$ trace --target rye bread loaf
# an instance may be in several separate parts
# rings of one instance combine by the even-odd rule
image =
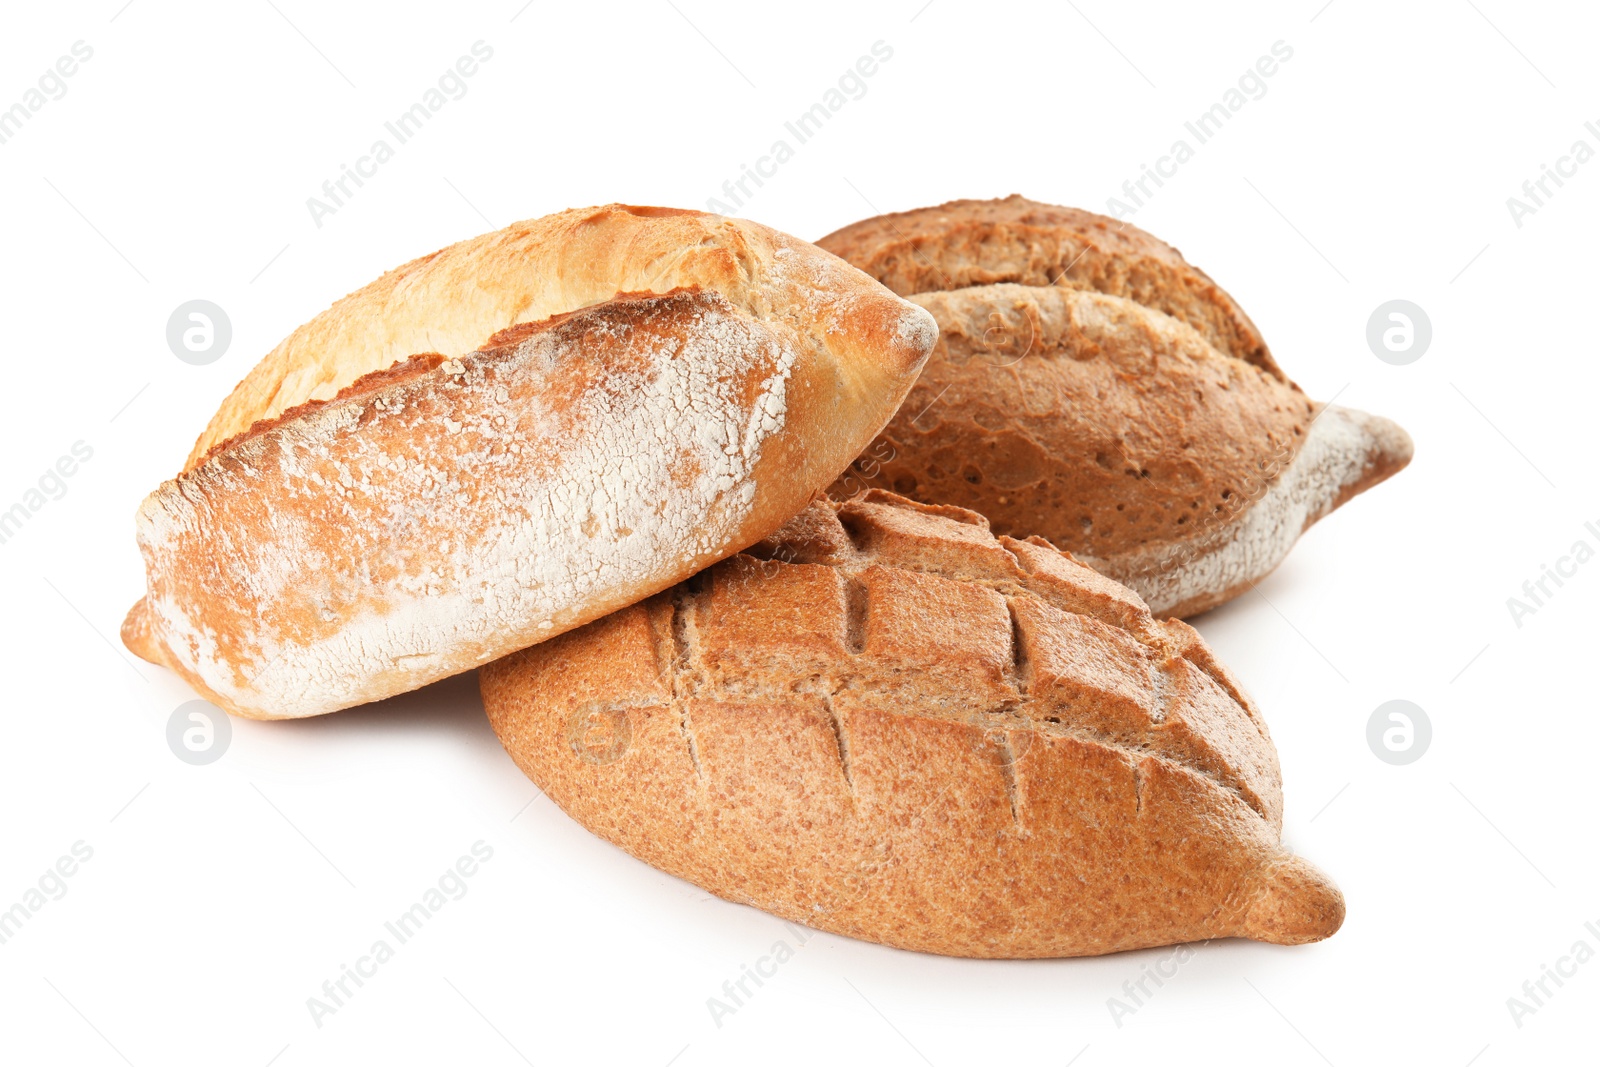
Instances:
[[[929,316],[815,247],[755,224],[687,212],[615,207],[562,213],[467,242],[391,273],[295,332],[230,396],[185,472],[149,496],[137,516],[149,592],[124,622],[124,641],[139,655],[174,668],[198,691],[232,713],[268,719],[318,714],[404,692],[552,636],[658,591],[772,532],[841,471],[893,412],[935,339]],[[426,341],[444,349],[390,366],[394,353],[423,351]]]
[[[933,355],[896,417],[830,490],[841,499],[864,487],[885,487],[917,499],[960,505],[983,513],[998,532],[1016,536],[1040,535],[1140,594],[1158,615],[1192,615],[1234,598],[1279,565],[1304,530],[1352,497],[1403,469],[1413,453],[1409,436],[1388,419],[1337,406],[1320,405],[1256,366],[1223,354],[1182,322],[1126,299],[1064,288],[998,284],[910,297],[931,312],[942,330]]]
[[[1264,722],[1241,688],[1185,623],[1155,621],[1136,595],[1041,541],[993,537],[981,515],[870,491],[844,504],[818,500],[772,537],[663,594],[483,668],[479,676],[489,720],[517,765],[572,818],[641,859],[717,894],[820,929],[919,951],[978,957],[1073,957],[1231,935],[1291,945],[1329,937],[1343,921],[1343,897],[1323,874],[1282,847],[1280,768]]]
[[[1390,420],[1308,400],[1276,367],[1254,326],[1226,293],[1169,247],[1131,226],[1098,216],[1011,197],[1003,201],[968,201],[856,223],[820,242],[931,311],[941,328],[940,342],[901,411],[830,492],[843,498],[864,487],[886,487],[919,500],[955,504],[980,511],[1004,534],[1042,536],[1137,591],[1161,615],[1192,615],[1236,597],[1282,562],[1304,529],[1348,500],[1404,468],[1413,454],[1410,438]]]

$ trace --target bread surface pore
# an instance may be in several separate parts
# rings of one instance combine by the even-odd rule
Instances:
[[[136,652],[152,651],[222,707],[242,715],[273,718],[317,714],[409,690],[545,639],[666,587],[779,527],[868,440],[897,399],[894,393],[850,406],[834,370],[784,324],[753,317],[712,290],[682,289],[666,294],[630,294],[539,324],[503,332],[486,348],[455,360],[429,357],[360,379],[329,402],[309,402],[226,443],[194,470],[161,487],[139,510],[139,537],[148,573],[147,619],[125,626]]]
[[[938,206],[864,219],[820,239],[818,243],[903,295],[1004,283],[1095,291],[1129,299],[1187,323],[1220,350],[1260,367],[1279,380],[1287,382],[1255,325],[1231,296],[1171,246],[1130,223],[1074,208],[1047,204],[1016,195],[994,200],[957,200]]]
[[[842,505],[820,500],[756,547],[657,597],[486,667],[479,675],[491,722],[516,763],[573,818],[642,859],[718,894],[821,929],[915,950],[974,957],[1071,957],[1229,935],[1293,944],[1330,935],[1343,919],[1343,900],[1329,881],[1280,846],[1281,792],[1276,754],[1255,707],[1187,625],[1155,622],[1137,596],[1041,542],[992,537],[982,517],[955,507],[925,507],[875,490]]]
[[[290,334],[237,385],[198,440],[185,467],[191,470],[214,446],[307,400],[326,400],[357,379],[425,351],[456,357],[474,351],[492,334],[517,324],[535,322],[608,300],[620,292],[657,292],[695,286],[721,293],[731,304],[753,317],[790,321],[796,336],[839,375],[844,397],[877,399],[918,366],[933,342],[934,329],[926,317],[814,246],[754,222],[692,211],[615,204],[567,211],[514,224],[411,261],[344,298]]]

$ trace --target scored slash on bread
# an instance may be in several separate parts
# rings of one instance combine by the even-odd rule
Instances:
[[[1277,367],[1255,327],[1227,294],[1173,249],[1135,227],[1078,210],[1012,198],[999,201],[966,201],[858,222],[818,242],[933,313],[942,333],[934,353],[899,414],[830,491],[842,497],[868,485],[888,488],[917,499],[979,510],[1004,534],[1040,535],[1138,591],[1159,615],[1192,615],[1236,597],[1279,564],[1304,530],[1344,502],[1402,469],[1413,455],[1409,436],[1386,418],[1311,402]]]
[[[1277,756],[1258,711],[1193,630],[1179,621],[1157,622],[1136,595],[1040,541],[994,537],[981,515],[869,491],[844,504],[819,499],[772,537],[672,590],[483,668],[479,676],[490,720],[514,761],[572,818],[641,859],[720,895],[814,927],[908,949],[976,957],[1079,956],[1229,935],[1293,945],[1330,936],[1343,920],[1343,898],[1323,874],[1281,846],[1281,788]]]

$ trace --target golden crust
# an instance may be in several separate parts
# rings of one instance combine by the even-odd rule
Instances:
[[[385,369],[370,371],[339,389],[332,399],[336,401],[356,398],[378,392],[385,386],[425,376],[448,360],[440,352],[418,353]],[[215,456],[256,436],[310,414],[329,403],[326,399],[309,399],[272,416],[256,420],[246,429],[209,447],[203,455],[186,469],[190,470]],[[483,348],[492,348],[500,335],[495,334]]]
[[[672,584],[776,529],[844,466],[898,404],[933,337],[925,315],[858,274],[863,292],[850,297],[858,310],[894,304],[907,325],[898,337],[856,324],[859,336],[887,351],[817,337],[825,322],[795,322],[789,312],[806,294],[770,294],[749,302],[792,307],[776,317],[754,316],[712,289],[628,294],[495,337],[491,345],[456,360],[426,357],[360,377],[327,402],[310,400],[237,435],[145,500],[138,522],[150,593],[124,626],[130,649],[179,671],[198,691],[233,713],[266,719],[317,714],[409,690],[563,632]]]
[[[957,200],[942,205],[870,218],[840,229],[816,242],[903,295],[1000,283],[1063,287],[1123,297],[1184,321],[1220,350],[1259,367],[1286,383],[1258,329],[1231,296],[1172,247],[1127,222],[1073,208],[1035,202],[1015,194],[999,200]]]
[[[909,949],[974,957],[1073,957],[1229,935],[1293,945],[1331,935],[1343,919],[1343,898],[1323,874],[1282,849],[1278,759],[1258,712],[1187,625],[1155,622],[1136,596],[1046,545],[993,537],[981,515],[871,491],[843,504],[820,500],[760,545],[653,599],[485,667],[479,674],[489,718],[514,761],[572,818],[640,858],[719,895],[813,927]]]
[[[614,204],[566,211],[526,221],[458,243],[405,264],[341,300],[290,334],[235,387],[199,438],[184,469],[192,469],[216,445],[308,400],[328,399],[359,378],[426,351],[456,357],[474,351],[492,334],[519,323],[537,322],[607,300],[621,292],[663,292],[693,285],[719,292],[736,307],[756,317],[791,318],[811,345],[823,349],[842,375],[847,393],[870,395],[914,372],[933,340],[928,324],[869,280],[808,244],[753,222],[687,210]]]

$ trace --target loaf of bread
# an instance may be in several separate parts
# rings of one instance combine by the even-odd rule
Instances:
[[[124,624],[124,642],[145,658],[171,666],[207,698],[235,714],[269,719],[322,713],[406,691],[545,639],[658,591],[773,532],[841,471],[895,410],[936,339],[931,317],[816,247],[752,223],[689,212],[613,207],[557,214],[457,245],[391,273],[296,331],[244,380],[212,422],[185,471],[145,499],[137,520],[149,591]]]
[[[938,206],[869,218],[844,227],[817,242],[903,296],[1001,283],[1063,287],[1130,299],[1188,324],[1216,348],[1285,380],[1257,327],[1229,295],[1174,248],[1130,224],[1079,209],[1036,202],[1016,195],[996,200],[958,200]]]
[[[1359,493],[1393,475],[1410,461],[1413,445],[1403,430],[1388,419],[1311,401],[1281,374],[1251,321],[1216,284],[1151,235],[1109,219],[1012,197],[1003,201],[968,201],[856,223],[820,242],[929,310],[940,325],[940,342],[899,414],[830,491],[841,498],[865,487],[885,487],[922,501],[956,504],[979,511],[1003,534],[1042,536],[1138,592],[1160,615],[1192,615],[1240,595],[1282,562],[1304,529]]]
[[[815,928],[914,950],[970,957],[1076,957],[1229,935],[1293,945],[1329,937],[1343,921],[1343,896],[1319,870],[1282,847],[1279,762],[1265,726],[1250,699],[1185,623],[1156,621],[1136,595],[1041,541],[994,537],[981,516],[959,508],[924,506],[874,489],[844,504],[818,500],[772,537],[663,594],[483,668],[479,682],[493,727],[517,765],[572,818],[637,857],[721,896]]]

